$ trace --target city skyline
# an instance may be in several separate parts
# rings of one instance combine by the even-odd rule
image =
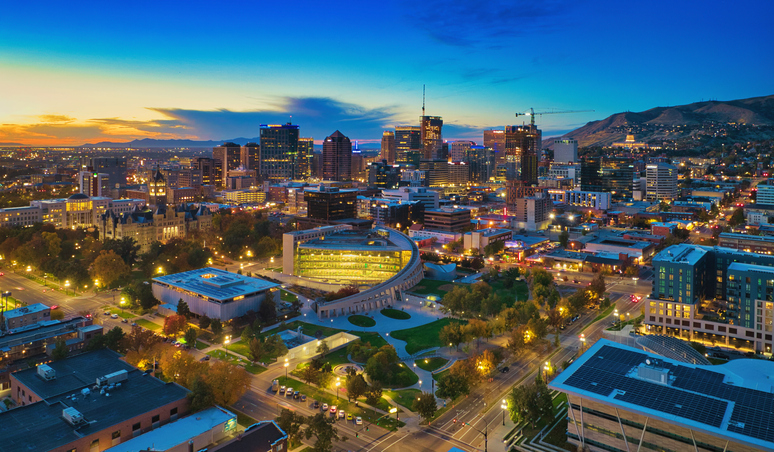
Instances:
[[[0,69],[4,75],[0,81],[0,145],[79,145],[104,141],[120,142],[143,138],[213,140],[259,136],[259,124],[282,124],[291,121],[319,144],[333,130],[339,129],[354,141],[379,143],[383,130],[402,125],[418,125],[422,102],[422,84],[427,86],[427,115],[444,117],[443,139],[468,139],[480,142],[484,129],[524,122],[513,114],[530,109],[592,110],[596,112],[539,117],[544,136],[556,136],[613,113],[713,99],[726,100],[769,95],[774,33],[766,23],[774,9],[770,3],[756,2],[735,8],[720,2],[676,4],[663,2],[632,6],[611,2],[494,2],[484,5],[430,1],[420,5],[404,2],[370,5],[295,3],[292,16],[281,4],[234,3],[211,9],[208,4],[189,3],[185,9],[165,4],[139,5],[133,9],[85,3],[73,6],[54,3],[8,5],[0,23]],[[34,17],[35,27],[22,19]],[[324,27],[335,20],[341,27]],[[743,70],[754,61],[755,71]],[[730,54],[739,67],[728,64]],[[338,63],[328,63],[334,54]]]

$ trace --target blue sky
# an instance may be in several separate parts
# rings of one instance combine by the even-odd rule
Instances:
[[[483,2],[430,0],[385,2],[130,2],[15,2],[4,6],[0,21],[0,142],[49,145],[154,138],[221,139],[258,136],[258,124],[291,121],[300,125],[302,134],[320,140],[337,129],[356,140],[378,140],[383,129],[416,122],[421,111],[422,85],[427,85],[427,113],[444,117],[444,139],[467,138],[481,141],[482,129],[522,122],[513,113],[529,109],[596,110],[592,113],[542,116],[539,120],[545,136],[556,135],[617,112],[714,99],[727,100],[773,94],[774,64],[774,2],[667,1],[637,2],[605,1],[501,1]]]

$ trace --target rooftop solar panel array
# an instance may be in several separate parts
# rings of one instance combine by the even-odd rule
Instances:
[[[649,355],[630,350],[604,345],[564,381],[567,385],[596,394],[687,419],[717,428],[722,428],[725,414],[729,405],[734,408],[726,426],[727,431],[774,443],[774,393],[724,383],[725,374],[702,368],[697,368],[671,363],[664,363],[659,366],[669,370],[670,383],[665,385],[631,376],[634,368],[645,362]]]

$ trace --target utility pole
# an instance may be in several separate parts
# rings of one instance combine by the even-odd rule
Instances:
[[[484,436],[485,443],[485,447],[484,452],[488,452],[488,423],[485,424],[485,427],[483,431],[473,427],[470,423],[466,422],[463,424],[470,427]]]

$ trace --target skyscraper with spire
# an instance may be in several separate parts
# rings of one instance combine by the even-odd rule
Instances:
[[[437,159],[444,158],[443,151],[442,129],[443,121],[440,116],[427,116],[425,113],[425,90],[423,84],[423,96],[422,115],[420,118],[421,140],[423,155],[423,159]]]

